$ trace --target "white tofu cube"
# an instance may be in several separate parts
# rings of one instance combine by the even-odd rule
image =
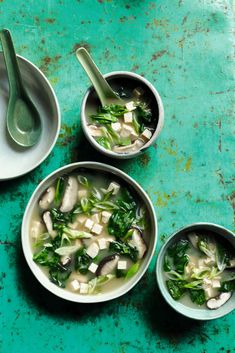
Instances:
[[[88,193],[86,189],[82,189],[78,191],[78,198],[79,200],[84,197],[87,197]]]
[[[213,280],[212,281],[212,287],[215,288],[220,288],[221,286],[220,281],[215,279]]]
[[[126,270],[127,268],[127,262],[125,261],[118,261],[117,268],[121,270]]]
[[[129,113],[124,113],[124,122],[127,123],[131,123],[133,121],[132,112],[127,112]]]
[[[93,273],[95,273],[98,267],[98,265],[94,263],[91,263],[89,267],[88,268],[89,271]]]
[[[116,123],[112,123],[111,125],[112,129],[116,132],[119,132],[121,129],[121,123],[117,122]]]
[[[97,240],[98,242],[98,243],[100,250],[103,250],[107,248],[108,246],[106,239],[102,238],[101,238]]]
[[[109,220],[112,214],[113,213],[111,213],[107,211],[102,211],[101,215],[102,213],[102,219],[101,219],[103,223],[106,223],[104,224],[108,223]]]
[[[211,287],[207,287],[203,290],[205,290],[206,298],[211,298],[216,296],[217,294],[217,290]]]
[[[107,190],[109,192],[113,190],[113,193],[111,194],[115,195],[117,194],[120,188],[120,185],[115,182],[111,182]]]
[[[89,285],[86,283],[80,283],[80,293],[83,294],[87,294],[89,289]]]
[[[103,226],[97,223],[95,223],[92,228],[91,231],[96,234],[98,235],[101,234],[102,230],[103,230]]]
[[[86,251],[86,252],[91,258],[95,258],[98,255],[99,251],[99,246],[95,243],[93,241],[93,243],[89,245]]]
[[[204,277],[203,282],[206,286],[210,286],[212,282],[210,279],[206,278],[205,279]]]
[[[80,225],[84,224],[87,218],[88,217],[82,214],[79,214],[76,218],[76,223],[77,221]]]
[[[88,218],[86,221],[84,226],[86,226],[84,227],[90,231],[92,228],[94,224],[94,222],[90,219]]]
[[[141,135],[141,139],[142,138],[146,140],[150,140],[152,136],[152,133],[149,129],[145,129]]]
[[[125,105],[127,109],[127,110],[132,111],[136,109],[135,103],[132,101],[129,102],[125,104]]]
[[[79,281],[75,279],[76,280],[71,281],[70,284],[73,290],[77,291],[80,287],[80,285]]]
[[[98,213],[96,213],[92,215],[91,218],[94,223],[99,223],[100,221],[100,214]]]

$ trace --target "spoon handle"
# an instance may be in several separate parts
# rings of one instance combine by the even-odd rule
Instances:
[[[8,29],[4,29],[0,31],[0,39],[1,39],[4,56],[6,66],[7,70],[10,89],[11,93],[16,93],[14,94],[20,95],[23,89],[22,80],[19,68],[15,51],[13,44],[12,38],[9,30]]]
[[[92,83],[97,93],[103,107],[104,106],[110,104],[114,101],[118,101],[117,100],[121,102],[121,100],[114,92],[101,73],[89,54],[85,48],[81,47],[76,52],[76,54],[77,58],[83,67],[88,76]]]

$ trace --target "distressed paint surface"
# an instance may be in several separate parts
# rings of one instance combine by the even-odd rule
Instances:
[[[135,178],[150,195],[157,213],[159,224],[159,238],[157,251],[168,235],[188,223],[199,221],[217,222],[230,229],[235,230],[234,218],[235,198],[233,173],[234,169],[234,71],[233,50],[234,38],[232,34],[234,20],[232,0],[152,0],[100,0],[40,1],[0,0],[0,25],[11,29],[17,51],[42,69],[52,84],[59,99],[62,116],[62,127],[59,139],[52,153],[42,165],[26,176],[0,184],[0,328],[0,352],[7,353],[43,352],[124,353],[182,352],[203,353],[235,352],[235,312],[212,322],[195,322],[181,317],[166,305],[157,289],[154,272],[156,253],[148,271],[142,280],[130,293],[115,301],[97,305],[78,305],[65,302],[48,293],[34,279],[23,258],[20,241],[20,229],[22,216],[29,197],[39,181],[55,169],[70,162],[85,160],[103,161],[119,167]],[[102,157],[89,146],[81,132],[79,118],[81,100],[89,82],[75,58],[74,50],[82,45],[88,48],[104,73],[121,69],[134,71],[148,78],[157,88],[162,97],[165,109],[165,126],[156,144],[145,154],[135,160],[119,162]]]

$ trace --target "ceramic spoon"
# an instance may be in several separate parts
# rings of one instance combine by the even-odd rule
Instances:
[[[124,105],[125,103],[112,89],[101,73],[89,54],[85,48],[81,47],[76,52],[76,54],[77,58],[83,67],[88,76],[92,83],[101,102],[102,106],[113,104],[115,104]]]
[[[25,147],[32,146],[37,143],[41,134],[41,120],[38,111],[29,97],[23,85],[22,80],[10,32],[6,29],[3,29],[0,33],[0,37],[2,45],[9,83],[9,89],[10,93],[7,112],[7,129],[12,139],[18,144]]]

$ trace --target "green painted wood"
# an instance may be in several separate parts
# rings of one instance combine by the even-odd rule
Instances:
[[[38,182],[55,169],[70,162],[85,160],[103,161],[119,167],[135,178],[150,195],[157,212],[159,224],[159,235],[158,250],[166,237],[182,226],[192,222],[203,221],[217,222],[234,231],[234,210],[235,198],[233,173],[234,131],[234,81],[232,0],[138,0],[106,0],[34,1],[0,0],[0,26],[11,29],[17,51],[42,69],[53,85],[60,103],[62,115],[62,127],[59,139],[52,153],[42,165],[28,175],[16,180],[0,183],[0,297],[1,353],[47,352],[122,353],[186,352],[199,353],[235,352],[234,334],[235,312],[213,322],[195,322],[184,318],[173,312],[165,303],[158,292],[154,275],[154,269],[157,251],[146,275],[130,293],[114,301],[97,305],[78,305],[65,302],[46,292],[32,276],[23,258],[20,241],[20,229],[22,216],[28,200]],[[75,49],[82,45],[88,48],[103,73],[115,70],[131,70],[145,76],[156,86],[162,97],[166,114],[165,126],[156,144],[143,155],[135,160],[119,162],[102,157],[93,150],[85,140],[80,128],[79,116],[82,97],[89,83],[75,56]]]

